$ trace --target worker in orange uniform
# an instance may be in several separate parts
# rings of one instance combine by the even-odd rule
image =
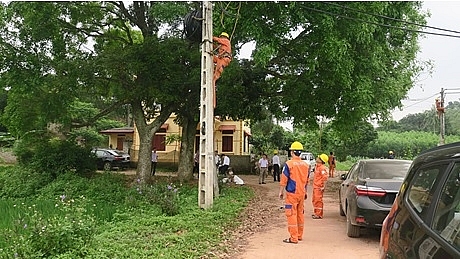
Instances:
[[[329,177],[332,177],[333,179],[335,170],[336,164],[336,160],[333,152],[330,152],[330,154],[328,158],[329,170]]]
[[[228,66],[232,59],[232,55],[231,44],[229,39],[229,35],[225,32],[222,32],[219,37],[213,37],[213,42],[215,42],[213,61],[215,65],[214,68],[213,78],[214,96],[214,108],[216,105],[216,96],[215,92],[216,82],[220,77],[222,73],[224,68]]]
[[[323,195],[325,188],[326,182],[328,178],[328,173],[325,164],[328,163],[329,158],[326,154],[322,154],[317,157],[313,180],[313,195],[312,200],[314,212],[315,213],[311,215],[313,219],[323,219]]]
[[[283,169],[280,180],[280,186],[279,195],[280,199],[283,199],[285,191],[285,212],[288,224],[288,232],[290,233],[290,237],[283,240],[283,242],[297,244],[299,240],[302,240],[304,228],[304,201],[307,197],[308,174],[309,170],[308,164],[301,160],[300,156],[303,146],[301,143],[296,141],[291,144],[290,151],[292,158],[291,160],[287,161]]]
[[[435,100],[436,108],[438,116],[440,116],[443,112],[444,114],[445,108],[443,106],[442,102],[438,99],[440,98],[436,98]]]

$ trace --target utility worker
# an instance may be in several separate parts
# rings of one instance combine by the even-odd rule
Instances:
[[[220,77],[222,73],[224,68],[228,66],[232,59],[232,55],[231,44],[229,39],[229,35],[225,32],[222,32],[219,37],[213,37],[213,41],[217,44],[215,44],[213,59],[214,64],[215,64],[213,76],[214,98],[214,107],[216,106],[216,102],[215,91],[216,82]]]
[[[315,213],[311,215],[313,219],[323,219],[323,194],[325,189],[325,185],[328,178],[328,173],[325,164],[328,163],[329,157],[325,154],[320,154],[316,159],[316,163],[314,172],[313,185],[313,194],[312,201],[314,212]]]
[[[438,99],[440,98],[436,98],[435,100],[437,113],[439,116],[443,113],[444,113],[445,109],[442,104],[440,100]]]
[[[330,152],[329,159],[328,157],[329,169],[329,177],[332,177],[333,179],[335,170],[336,164],[335,157],[333,152]]]
[[[291,144],[290,151],[292,158],[291,160],[287,161],[282,171],[280,184],[279,195],[280,199],[283,199],[285,190],[285,212],[288,224],[288,232],[290,233],[290,237],[282,241],[284,242],[297,244],[299,240],[302,240],[304,227],[304,201],[307,197],[307,191],[309,166],[301,160],[300,156],[303,146],[301,143],[296,141]]]
[[[393,151],[390,150],[389,152],[388,159],[394,159],[395,157]]]

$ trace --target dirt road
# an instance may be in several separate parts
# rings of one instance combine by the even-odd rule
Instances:
[[[328,184],[329,190],[326,190],[325,195],[324,219],[318,220],[311,219],[311,215],[313,211],[311,201],[311,188],[309,188],[309,193],[308,198],[305,203],[305,229],[304,240],[296,244],[291,244],[283,243],[282,240],[289,237],[286,218],[284,214],[284,210],[280,208],[284,203],[278,198],[279,183],[270,178],[265,185],[259,185],[257,176],[252,175],[246,176],[246,175],[241,176],[247,185],[264,192],[263,196],[260,202],[265,204],[265,206],[273,206],[269,210],[265,209],[261,205],[262,211],[252,219],[256,221],[259,219],[266,225],[246,237],[245,244],[240,244],[241,250],[233,256],[240,259],[268,259],[272,258],[307,259],[317,259],[338,258],[342,259],[371,258],[378,258],[379,231],[373,230],[363,230],[361,238],[349,238],[346,234],[346,218],[339,215],[339,208],[337,186],[341,183],[338,178],[329,179]],[[273,217],[266,220],[266,216]]]

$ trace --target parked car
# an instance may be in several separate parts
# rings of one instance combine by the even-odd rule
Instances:
[[[460,142],[444,145],[425,151],[416,157],[403,183],[390,212],[384,221],[382,226],[379,249],[381,258],[389,258],[400,259],[404,258],[449,259],[460,258]]]
[[[313,172],[316,164],[316,160],[313,154],[308,152],[302,152],[300,156],[301,160],[302,160],[307,163],[310,167],[310,172]]]
[[[96,155],[97,161],[97,168],[101,170],[111,171],[114,168],[123,168],[121,169],[129,168],[130,164],[130,155],[125,153],[121,151],[110,149],[96,148],[98,149],[93,149],[92,152]]]
[[[341,216],[346,216],[347,227],[346,232],[349,237],[359,237],[361,228],[363,227],[372,228],[380,228],[385,218],[389,212],[396,196],[412,162],[408,160],[382,159],[370,159],[366,160],[361,160],[355,163],[347,173],[341,175],[342,182],[339,191],[339,199],[340,203],[339,211]]]

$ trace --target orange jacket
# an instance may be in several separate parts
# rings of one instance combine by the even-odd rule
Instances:
[[[221,58],[226,57],[231,58],[231,53],[232,53],[231,49],[231,45],[230,40],[225,37],[213,37],[213,41],[218,43],[219,44],[218,49],[217,48],[219,58]]]
[[[286,194],[293,194],[298,195],[302,197],[305,195],[307,185],[309,181],[308,177],[309,167],[305,162],[300,159],[300,157],[293,156],[292,160],[287,161],[285,166],[284,166],[282,174],[280,180],[280,185],[285,186]]]
[[[313,188],[324,188],[326,182],[328,178],[328,174],[327,169],[325,165],[320,163],[317,163],[315,167],[313,182]]]

